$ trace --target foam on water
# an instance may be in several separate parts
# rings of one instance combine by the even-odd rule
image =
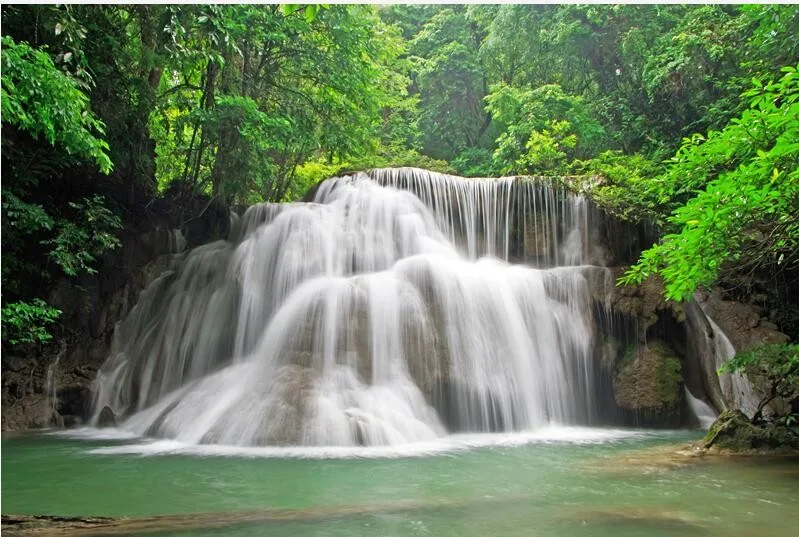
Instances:
[[[258,447],[248,446],[230,446],[214,444],[189,444],[172,440],[140,439],[140,442],[89,448],[87,452],[93,455],[106,455],[168,456],[173,455],[211,457],[285,458],[333,459],[352,458],[378,459],[383,458],[410,458],[446,454],[493,447],[515,447],[533,444],[560,444],[581,445],[614,443],[629,440],[673,434],[673,431],[651,431],[558,426],[552,425],[536,431],[515,433],[467,434],[455,434],[429,441],[387,446],[358,447],[350,446],[289,446],[285,447],[267,446]],[[83,440],[106,441],[113,440],[126,441],[131,440],[129,433],[118,429],[98,429],[86,428],[59,433],[59,435]]]

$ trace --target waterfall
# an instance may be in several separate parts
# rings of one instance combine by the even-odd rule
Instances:
[[[684,386],[684,392],[690,408],[702,428],[708,430],[718,416],[718,414],[713,407],[700,399],[694,397],[692,393],[688,390],[687,386]]]
[[[311,203],[257,204],[234,220],[229,239],[194,248],[142,293],[139,302],[117,329],[112,352],[95,382],[94,422],[105,405],[124,418],[122,427],[137,434],[177,439],[182,442],[242,445],[388,445],[430,440],[455,431],[520,431],[551,424],[588,424],[595,421],[594,296],[589,282],[607,280],[596,214],[586,201],[549,181],[517,178],[467,179],[408,168],[371,171],[327,180],[319,186]]]
[[[58,426],[60,417],[58,413],[58,392],[57,379],[59,362],[66,352],[66,344],[62,341],[60,349],[53,362],[49,365],[46,372],[45,387],[45,396],[43,408],[43,416],[45,425],[49,425],[55,421]]]
[[[719,375],[719,381],[722,393],[728,406],[738,409],[751,418],[755,413],[760,399],[755,392],[750,380],[740,373],[724,373]],[[713,332],[713,355],[715,370],[719,368],[731,358],[735,356],[736,352],[731,342],[725,333],[705,311],[705,314]]]

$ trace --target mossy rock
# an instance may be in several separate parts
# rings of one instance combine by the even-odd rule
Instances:
[[[645,410],[661,412],[679,409],[682,391],[681,363],[675,356],[675,352],[662,342],[654,342],[646,346],[628,348],[618,363],[613,385],[616,403],[621,408],[634,411]]]
[[[703,441],[705,448],[715,448],[737,452],[747,452],[763,450],[799,450],[799,435],[792,428],[773,424],[768,424],[763,426],[755,425],[739,410],[725,410],[712,425]]]

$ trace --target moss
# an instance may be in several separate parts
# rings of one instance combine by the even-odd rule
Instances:
[[[681,364],[669,347],[662,342],[656,341],[645,347],[628,346],[618,363],[614,380],[614,392],[617,404],[621,407],[632,410],[647,409],[665,411],[670,411],[678,406],[681,395]]]
[[[772,424],[761,426],[753,425],[747,417],[739,410],[725,410],[713,424],[709,430],[703,441],[705,449],[713,447],[736,452],[748,452],[754,450],[794,450],[799,449],[799,435],[789,427]]]
[[[656,373],[657,382],[659,387],[659,392],[664,403],[668,404],[672,404],[678,401],[680,393],[680,386],[682,381],[681,372],[681,363],[676,357],[665,357],[660,363]]]
[[[626,346],[622,354],[621,359],[617,362],[616,369],[617,372],[621,372],[634,364],[637,354],[638,348],[636,344],[631,344]]]

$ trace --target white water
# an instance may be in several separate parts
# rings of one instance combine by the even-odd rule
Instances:
[[[61,357],[61,353],[59,353],[54,361],[48,368],[46,373],[45,390],[45,401],[43,413],[45,423],[49,425],[54,415],[57,415],[58,402],[56,380],[57,367]]]
[[[231,239],[192,249],[175,271],[164,274],[148,289],[117,332],[113,353],[100,372],[96,384],[95,421],[105,405],[124,417],[124,431],[172,439],[181,445],[214,444],[234,445],[387,446],[436,441],[453,431],[525,431],[553,424],[587,424],[594,419],[593,323],[590,281],[606,281],[605,270],[586,263],[602,261],[585,200],[545,185],[514,180],[469,180],[412,169],[379,171],[326,181],[317,191],[314,203],[253,206],[237,222]],[[511,259],[538,264],[541,269],[507,263]]]
[[[492,447],[511,447],[532,444],[602,444],[637,439],[671,435],[674,431],[649,431],[622,429],[607,429],[550,425],[531,432],[479,434],[453,434],[430,441],[384,446],[295,446],[287,447],[265,446],[259,447],[247,446],[205,445],[187,444],[172,440],[138,439],[125,430],[111,429],[76,429],[58,432],[52,434],[96,442],[113,441],[112,445],[90,448],[87,453],[95,455],[132,455],[147,456],[180,455],[211,457],[294,458],[310,459],[351,458],[398,458],[421,457]]]
[[[48,368],[46,373],[45,388],[45,395],[43,411],[44,422],[49,426],[54,416],[59,416],[58,411],[58,387],[56,382],[59,363],[61,359],[66,352],[66,347],[63,342],[61,348],[53,361]]]
[[[750,417],[754,416],[760,399],[755,392],[750,380],[740,373],[724,373],[719,375],[719,381],[722,393],[727,404],[730,408],[739,409],[746,415]],[[715,369],[719,368],[736,354],[734,347],[725,333],[705,311],[705,314],[714,334],[713,338]]]
[[[693,396],[686,386],[684,386],[684,392],[689,405],[689,407],[699,422],[701,427],[706,430],[709,429],[718,416],[718,414],[714,408],[704,401]]]

